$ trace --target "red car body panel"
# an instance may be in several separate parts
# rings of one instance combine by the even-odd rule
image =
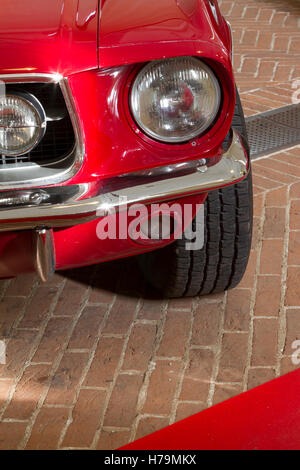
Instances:
[[[101,8],[99,41],[99,67],[106,67],[116,65],[141,62],[179,55],[199,55],[206,57],[217,58],[227,66],[229,61],[231,45],[226,24],[220,15],[220,25],[217,25],[206,0],[162,0],[158,2],[145,0],[137,0],[129,2],[122,0],[101,0]]]
[[[99,240],[97,237],[97,220],[89,223],[82,225],[55,232],[56,255],[57,269],[65,269],[87,265],[120,258],[120,253],[122,258],[138,254],[168,245],[174,240],[174,236],[169,241],[156,242],[154,246],[141,244],[128,237],[121,239],[118,238],[114,239]],[[199,208],[206,198],[206,194],[198,194],[200,195],[177,199],[176,204],[183,209],[183,204],[190,204],[192,208],[190,219],[186,219],[184,229],[191,223]],[[118,233],[120,222],[119,218],[115,215],[111,217],[116,219],[116,228]],[[133,221],[133,217],[129,217],[127,227],[130,227],[130,223]],[[90,245],[94,248],[91,250]]]
[[[231,43],[229,27],[218,11],[218,24],[212,13],[208,0],[99,0],[52,0],[48,3],[37,0],[0,0],[0,74],[59,74],[68,79],[85,146],[84,159],[75,176],[60,185],[96,182],[104,178],[154,167],[202,158],[219,158],[222,144],[230,128],[235,105],[235,91],[231,60]],[[187,55],[199,57],[212,67],[221,84],[223,93],[222,107],[214,126],[202,137],[184,145],[169,145],[152,141],[137,129],[128,110],[128,95],[135,72],[149,60]],[[95,234],[95,222],[54,231],[57,270],[136,254],[152,248],[118,240],[105,243],[98,240]],[[28,233],[0,233],[0,249],[4,267],[0,272],[0,278],[32,270],[28,253],[16,262],[16,257],[8,254],[13,252],[17,253],[22,243],[28,244]],[[189,198],[196,205],[205,201],[206,193]]]
[[[84,224],[54,231],[54,236],[56,256],[56,270],[69,269],[135,255],[168,245],[174,240],[174,236],[169,240],[155,243],[155,245],[149,245],[141,244],[133,240],[129,237],[100,240],[97,236],[97,225],[99,221],[95,220]],[[34,257],[30,231],[0,233],[0,269],[3,277],[7,278],[14,277],[21,273],[33,272],[35,268],[33,261]],[[183,204],[190,204],[192,209],[190,218],[186,218],[184,229],[191,223],[199,208],[205,200],[207,194],[203,193],[196,196],[187,197],[176,200],[176,204],[183,209]],[[110,217],[116,221],[116,228],[118,234],[119,232],[120,220],[117,214]],[[133,217],[128,217],[128,221],[126,227],[127,232],[130,225],[133,221]]]
[[[58,73],[65,76],[82,71],[97,68],[98,64],[97,46],[98,28],[98,0],[54,0],[43,2],[39,0],[1,0],[0,9],[0,74],[33,73]]]
[[[234,109],[234,91],[230,75],[221,69],[225,79],[223,83],[224,90],[223,107],[215,124],[202,138],[195,139],[196,147],[192,142],[182,145],[171,145],[155,142],[141,135],[140,131],[134,127],[131,116],[126,111],[126,93],[131,82],[130,77],[133,68],[124,66],[102,71],[93,71],[77,74],[69,78],[69,82],[85,138],[85,156],[84,163],[80,171],[74,178],[72,183],[92,181],[97,181],[101,178],[145,169],[194,159],[214,157],[220,153],[222,144],[229,130]],[[87,101],[87,90],[89,90],[89,98]]]

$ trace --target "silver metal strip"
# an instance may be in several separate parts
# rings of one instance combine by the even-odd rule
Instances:
[[[42,82],[48,82],[59,83],[63,78],[63,76],[57,73],[53,74],[43,73],[24,73],[20,74],[0,74],[0,80],[2,80],[5,82],[26,83],[27,82],[37,83]]]
[[[68,79],[59,74],[40,74],[29,73],[25,74],[10,74],[0,75],[0,81],[7,83],[56,83],[60,86],[70,117],[72,123],[75,136],[75,148],[74,153],[64,158],[65,161],[72,156],[72,163],[66,168],[54,169],[50,167],[44,168],[36,164],[31,164],[24,168],[24,175],[31,172],[31,176],[39,172],[44,172],[40,177],[30,178],[25,178],[15,181],[14,178],[16,167],[6,170],[9,177],[7,182],[0,182],[0,190],[5,190],[15,188],[27,188],[39,186],[53,185],[61,183],[66,181],[73,177],[80,169],[84,160],[85,150],[84,141],[81,128],[75,106],[72,94],[69,86]],[[21,168],[16,171],[23,171]],[[12,174],[11,178],[9,173]]]
[[[45,282],[51,278],[54,275],[56,263],[55,256],[54,239],[52,230],[44,230],[38,230],[34,232],[35,256],[35,268],[37,273],[42,281]]]
[[[120,211],[125,206],[137,203],[150,203],[154,201],[169,200],[206,191],[234,183],[244,178],[248,172],[248,156],[242,139],[236,131],[232,131],[232,139],[230,147],[223,155],[218,163],[212,166],[202,166],[183,171],[176,171],[168,175],[162,174],[156,177],[140,177],[135,173],[131,175],[103,180],[96,193],[91,197],[87,197],[92,191],[87,190],[85,185],[79,185],[74,189],[82,194],[83,188],[87,198],[74,201],[74,193],[69,200],[61,197],[62,202],[58,204],[43,203],[29,207],[11,207],[0,210],[0,232],[14,230],[61,227],[65,227],[80,224],[104,216],[111,211]],[[64,191],[73,187],[68,186],[54,189]],[[47,192],[47,187],[42,190]]]
[[[231,42],[231,60],[233,66],[234,63],[234,47],[233,32],[231,24],[228,20],[225,20],[228,26],[230,32]]]

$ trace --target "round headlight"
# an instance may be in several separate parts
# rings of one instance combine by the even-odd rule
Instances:
[[[46,128],[46,117],[44,109],[38,100],[30,94],[17,92],[13,94],[0,95],[0,154],[8,156],[19,156],[29,152],[39,143],[45,132]]]
[[[212,70],[199,59],[191,57],[178,57],[149,63],[139,72],[132,87],[130,99],[131,110],[134,118],[139,127],[149,136],[157,140],[169,143],[182,143],[201,135],[213,122],[216,117],[220,107],[221,93],[219,83]]]

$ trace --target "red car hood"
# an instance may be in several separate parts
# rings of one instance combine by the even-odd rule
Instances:
[[[98,0],[52,0],[48,1],[34,0],[0,0],[0,73],[4,74],[11,73],[59,73],[65,75],[97,67],[98,63],[97,54],[97,34],[98,16],[97,12]]]
[[[214,19],[207,0],[100,0],[101,6],[99,40],[99,58],[100,66],[108,66],[145,61],[162,58],[166,56],[187,55],[200,55],[213,58],[228,64],[230,53],[230,42],[227,25],[223,19],[219,17],[219,25]]]

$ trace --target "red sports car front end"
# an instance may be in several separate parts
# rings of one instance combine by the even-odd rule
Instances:
[[[221,15],[216,0],[131,0],[53,0],[49,2],[34,0],[2,0],[0,9],[0,279],[34,271],[45,281],[57,270],[82,266],[144,253],[146,257],[159,248],[159,253],[174,257],[170,252],[206,203],[203,246],[196,252],[216,250],[218,257],[214,265],[208,255],[201,262],[206,273],[197,289],[192,287],[192,280],[185,280],[185,288],[167,285],[166,295],[191,295],[231,287],[239,280],[246,266],[251,238],[251,195],[250,166],[242,113],[235,87],[231,61],[232,51],[230,27]],[[231,265],[231,270],[221,287],[216,280],[208,285],[211,269],[220,270],[224,262],[222,251],[225,218],[220,214],[218,229],[209,226],[214,209],[206,195],[218,195],[226,210],[226,187],[235,192],[234,215],[228,216],[228,227],[236,227],[230,245],[237,247],[243,231],[242,250],[229,255],[227,266]],[[238,204],[247,198],[247,220],[237,220],[241,211]],[[164,217],[173,226],[169,236],[163,236],[161,226]],[[162,273],[162,267],[147,259],[146,277],[154,266]],[[146,228],[153,222],[155,236],[150,236]],[[247,182],[247,194],[243,196],[243,181]],[[139,206],[144,208],[139,214],[138,231],[136,221]],[[221,233],[217,241],[208,233]],[[192,209],[183,217],[186,205]],[[112,227],[113,237],[106,231]],[[164,278],[173,276],[164,272]]]

